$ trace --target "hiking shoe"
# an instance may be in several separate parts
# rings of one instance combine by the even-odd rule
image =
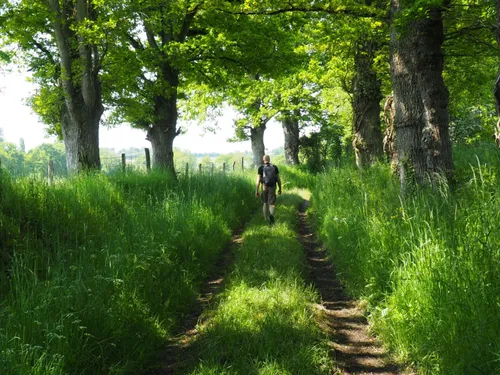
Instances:
[[[269,219],[270,221],[270,225],[272,225],[276,222],[275,221],[274,215],[270,215]]]

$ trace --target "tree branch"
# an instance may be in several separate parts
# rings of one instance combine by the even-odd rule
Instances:
[[[198,4],[192,10],[187,13],[183,21],[182,25],[181,30],[178,37],[178,41],[183,42],[186,38],[188,35],[190,30],[191,24],[200,7],[200,4]]]
[[[127,33],[124,33],[125,36],[129,42],[132,47],[137,50],[143,50],[145,49],[141,42],[138,40],[137,40],[131,35]]]
[[[50,9],[55,15],[54,29],[55,33],[55,37],[61,60],[61,67],[63,75],[63,84],[67,93],[68,93],[70,98],[74,92],[74,88],[72,80],[72,66],[71,53],[69,47],[66,42],[66,37],[70,29],[62,22],[62,12],[58,0],[49,0]]]
[[[454,39],[472,32],[490,28],[489,26],[482,25],[478,24],[480,25],[475,25],[467,26],[463,28],[447,34],[445,36],[445,40],[449,40]]]
[[[57,65],[59,64],[55,61],[55,60],[53,55],[50,50],[39,42],[34,39],[32,39],[32,44],[42,52],[48,59],[52,64]]]
[[[146,20],[143,21],[144,24],[144,28],[147,38],[149,45],[153,48],[159,51],[160,50],[156,42],[154,34],[152,30],[148,24]]]
[[[290,5],[289,7],[280,9],[273,10],[253,11],[246,12],[244,11],[231,11],[223,9],[218,9],[219,11],[235,15],[273,15],[292,12],[319,12],[331,14],[344,15],[350,15],[358,17],[374,17],[380,14],[373,10],[367,10],[345,9],[341,8],[333,9],[318,7],[301,7]]]

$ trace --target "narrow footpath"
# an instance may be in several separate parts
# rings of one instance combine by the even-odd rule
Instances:
[[[214,302],[217,295],[222,292],[226,275],[232,264],[234,259],[234,251],[235,247],[240,246],[242,241],[242,235],[244,228],[242,227],[233,233],[232,240],[223,250],[219,259],[203,285],[199,295],[189,314],[185,318],[183,324],[179,327],[177,335],[168,341],[166,348],[161,357],[157,359],[155,367],[145,371],[144,374],[149,375],[171,375],[181,373],[183,368],[194,360],[195,354],[190,350],[191,344],[196,338],[199,332],[197,328],[198,324],[202,322],[202,313],[213,307]]]
[[[326,250],[319,243],[308,222],[306,213],[309,201],[305,200],[302,204],[299,211],[300,223],[300,240],[305,249],[312,280],[321,296],[321,305],[316,307],[323,311],[326,316],[321,328],[328,334],[330,340],[329,345],[333,350],[335,363],[338,368],[337,374],[348,375],[367,375],[372,374],[383,375],[410,374],[398,370],[397,366],[388,362],[386,353],[380,344],[368,331],[368,325],[358,301],[353,300],[348,297],[336,276],[334,267],[329,258]]]

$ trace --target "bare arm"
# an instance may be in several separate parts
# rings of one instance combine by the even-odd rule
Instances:
[[[279,187],[278,192],[280,195],[282,191],[282,187],[281,180],[279,174],[277,176],[278,189]]]
[[[262,176],[259,174],[258,174],[256,182],[255,191],[255,196],[258,197],[259,195],[259,187],[262,183]]]

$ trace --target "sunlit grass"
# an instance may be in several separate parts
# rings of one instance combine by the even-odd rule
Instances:
[[[321,177],[313,194],[317,227],[333,258],[340,277],[352,295],[364,298],[368,301],[375,329],[402,360],[415,363],[422,374],[500,374],[500,340],[500,232],[496,229],[500,218],[497,169],[491,165],[478,164],[474,166],[458,165],[457,170],[461,182],[451,190],[445,185],[435,190],[417,189],[404,198],[399,197],[398,182],[385,166],[377,166],[367,171],[345,169],[332,171]],[[469,171],[466,180],[466,167]]]
[[[325,339],[316,324],[312,305],[319,297],[304,281],[305,255],[297,239],[298,221],[296,213],[298,203],[303,199],[297,195],[287,194],[279,198],[277,208],[277,224],[271,228],[258,214],[243,235],[243,244],[237,251],[234,269],[230,275],[226,289],[214,310],[207,312],[208,322],[200,327],[200,336],[194,345],[194,357],[199,358],[185,373],[198,374],[326,374],[331,372],[332,365]]]
[[[259,205],[253,194],[253,176],[194,176],[174,181],[164,175],[154,173],[150,175],[85,176],[59,182],[52,187],[39,180],[11,180],[2,174],[0,202],[1,279],[0,328],[0,374],[133,373],[144,365],[159,350],[196,297],[200,283],[210,270],[224,245],[229,241],[231,230],[239,226]]]

